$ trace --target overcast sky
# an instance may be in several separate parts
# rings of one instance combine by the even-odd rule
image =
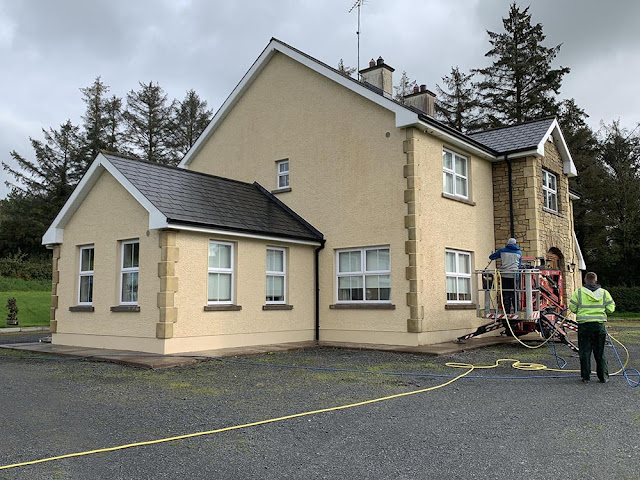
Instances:
[[[171,98],[182,99],[187,89],[194,89],[216,111],[273,36],[334,67],[342,57],[349,66],[357,66],[356,13],[347,14],[353,0],[89,0],[0,0],[0,161],[10,161],[9,152],[14,149],[28,158],[34,158],[28,138],[42,139],[41,127],[57,127],[68,119],[79,125],[84,108],[79,88],[89,86],[99,74],[114,94],[124,97],[128,91],[138,88],[138,81],[159,83]],[[574,98],[589,115],[592,128],[619,118],[624,126],[635,127],[640,120],[640,97],[637,86],[640,75],[640,2],[631,0],[531,0],[532,21],[543,23],[547,46],[563,44],[557,63],[573,70],[565,79],[560,98]],[[361,16],[361,69],[373,58],[381,57],[396,70],[394,85],[403,71],[432,89],[455,64],[464,70],[487,65],[484,55],[489,48],[486,30],[502,31],[501,18],[507,16],[510,0],[367,0]],[[0,199],[6,195],[7,172],[0,171]]]

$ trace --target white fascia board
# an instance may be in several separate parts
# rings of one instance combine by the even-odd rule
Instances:
[[[420,128],[424,129],[425,133],[439,137],[447,142],[460,148],[473,153],[482,158],[492,161],[500,160],[502,157],[497,157],[469,143],[465,142],[457,137],[424,122],[420,121],[418,125]],[[410,126],[408,123],[407,125],[403,125],[403,127]]]
[[[104,170],[108,171],[149,213],[149,229],[165,228],[167,224],[166,217],[137,189],[114,167],[101,152],[93,162],[49,228],[45,233],[42,240],[42,245],[50,245],[63,243],[63,238],[64,228],[68,222],[84,200]]]
[[[373,91],[359,83],[332,70],[321,63],[273,39],[250,68],[214,116],[209,124],[185,156],[178,166],[186,169],[204,145],[208,139],[225,118],[276,52],[282,53],[297,62],[384,108],[396,114],[396,128],[405,128],[413,126],[422,128],[429,133],[435,133],[449,142],[466,150],[472,152],[485,159],[494,160],[498,159],[490,154],[439,129],[421,122],[417,113],[410,110],[388,98]]]
[[[417,114],[378,94],[358,83],[332,70],[278,41],[273,39],[250,68],[214,116],[209,124],[185,156],[178,166],[182,168],[187,168],[193,159],[201,149],[211,135],[224,119],[263,69],[274,54],[278,52],[283,54],[316,72],[355,92],[381,106],[396,113],[396,123],[398,127],[417,124],[419,119]]]
[[[542,139],[537,149],[544,155],[544,146],[549,137],[553,136],[554,141],[557,148],[563,161],[563,173],[569,177],[573,177],[577,176],[577,170],[574,163],[558,122],[555,118],[547,132]]]
[[[579,270],[586,270],[586,266],[576,235],[574,230],[573,233],[573,237],[575,244],[575,248],[578,262],[578,266]]]
[[[294,239],[283,237],[272,236],[239,232],[201,227],[169,223],[166,227],[167,228],[179,230],[196,232],[231,237],[247,238],[279,242],[315,246],[320,246],[322,242],[316,241],[311,241]]]
[[[514,159],[532,156],[536,157],[540,157],[544,155],[540,154],[538,149],[537,148],[535,149],[518,152],[515,152],[507,155],[507,159]]]
[[[569,198],[572,200],[580,200],[581,198],[580,196],[575,194],[571,192],[569,192]]]

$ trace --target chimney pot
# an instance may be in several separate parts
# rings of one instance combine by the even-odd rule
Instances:
[[[413,87],[413,93],[419,93],[419,88],[417,85]]]
[[[426,90],[426,84],[421,84],[420,87],[420,92],[425,92]]]
[[[371,59],[369,63],[369,67],[371,68],[376,66],[376,63],[374,59]]]
[[[384,64],[384,61],[382,57],[380,56],[377,60],[377,65],[379,66]]]

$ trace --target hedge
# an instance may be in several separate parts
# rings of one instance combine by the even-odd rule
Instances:
[[[616,312],[622,313],[627,312],[640,312],[640,287],[608,287],[607,289],[611,294],[616,304]]]
[[[51,257],[46,255],[30,257],[23,253],[19,252],[15,254],[0,258],[0,276],[20,278],[27,280],[51,280],[52,266],[51,261]]]

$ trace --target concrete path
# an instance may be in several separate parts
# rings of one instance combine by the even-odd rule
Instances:
[[[184,366],[207,360],[214,356],[219,358],[252,355],[273,352],[279,352],[324,347],[331,347],[360,350],[373,350],[395,352],[402,352],[432,356],[451,354],[499,344],[507,344],[517,342],[513,338],[502,336],[491,336],[470,339],[462,343],[448,342],[440,344],[419,346],[405,346],[366,344],[342,342],[302,342],[219,349],[188,353],[177,355],[163,355],[129,351],[65,346],[46,343],[21,343],[5,345],[0,345],[0,348],[33,352],[38,354],[85,358],[97,361],[103,361],[144,368],[159,369]],[[540,337],[531,335],[523,341],[534,341]]]

